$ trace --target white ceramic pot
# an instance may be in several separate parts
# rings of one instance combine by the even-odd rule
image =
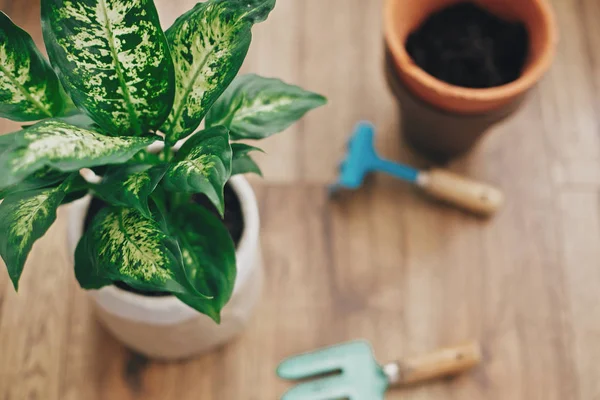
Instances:
[[[222,323],[218,325],[208,317],[199,313],[173,296],[163,297],[149,297],[129,292],[113,286],[89,292],[95,304],[99,319],[112,334],[127,346],[136,351],[153,358],[172,360],[186,358],[208,351],[232,339],[244,329],[259,300],[263,281],[263,268],[260,250],[259,229],[259,216],[256,198],[250,184],[242,176],[235,176],[230,181],[231,187],[239,198],[244,218],[244,231],[237,249],[237,277],[232,298],[222,311]],[[68,244],[72,255],[83,232],[85,218],[91,200],[89,196],[71,204],[69,211],[68,236]]]

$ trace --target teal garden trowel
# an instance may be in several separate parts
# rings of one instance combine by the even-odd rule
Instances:
[[[341,190],[354,190],[359,188],[368,174],[376,172],[384,173],[414,184],[432,197],[453,205],[469,212],[484,216],[491,216],[501,207],[504,201],[504,196],[502,192],[493,186],[483,183],[474,181],[442,169],[435,168],[426,171],[418,170],[412,167],[384,159],[378,155],[374,147],[375,129],[371,123],[362,122],[357,125],[348,145],[348,152],[345,159],[340,166],[340,173],[338,181],[330,187],[330,193],[334,194]]]
[[[355,341],[292,357],[282,362],[277,371],[280,378],[292,380],[316,379],[301,383],[287,392],[281,400],[383,400],[385,392],[392,387],[398,387],[421,383],[433,379],[455,375],[465,371],[480,363],[481,359],[480,346],[475,343],[444,349],[425,356],[410,358],[403,361],[394,362],[381,366],[376,362],[370,344],[364,341]]]

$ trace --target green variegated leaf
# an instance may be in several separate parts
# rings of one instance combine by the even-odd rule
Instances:
[[[232,168],[232,176],[235,175],[245,174],[252,173],[256,174],[261,177],[263,176],[262,171],[256,162],[249,156],[245,156],[240,158],[233,161]]]
[[[44,38],[52,64],[58,69],[60,79],[76,104],[87,112],[94,121],[111,134],[120,136],[143,135],[161,125],[171,110],[174,93],[174,70],[167,43],[161,28],[153,0],[42,0],[42,14]]]
[[[199,125],[210,108],[234,78],[241,66],[249,48],[251,40],[251,29],[253,24],[265,20],[275,4],[275,0],[209,0],[198,4],[191,10],[179,18],[166,33],[171,49],[175,66],[176,82],[175,102],[171,113],[162,128],[165,133],[168,142],[173,143],[193,132]]]
[[[167,168],[166,166],[155,166],[139,164],[141,165],[127,165],[120,167],[114,169],[104,176],[101,183],[93,186],[93,192],[100,198],[110,204],[116,206],[120,206],[133,208],[142,214],[147,219],[152,217],[148,201],[149,197],[154,191],[164,175]]]
[[[14,24],[6,14],[0,11],[0,117],[6,118],[17,121],[33,121],[60,115],[65,105],[65,101],[58,79],[47,62],[36,47],[30,35]]]
[[[237,18],[242,18],[246,20],[251,21],[254,23],[258,23],[266,20],[270,13],[274,8],[277,0],[233,0],[241,3],[245,6],[245,9],[241,15]],[[226,2],[231,0],[220,0]]]
[[[5,198],[0,206],[0,255],[6,264],[11,279],[15,288],[18,289],[18,283],[28,255],[36,241],[45,234],[56,219],[56,210],[61,204],[67,193],[72,180],[68,178],[66,182],[57,187],[14,193]]]
[[[106,132],[87,115],[79,111],[71,113],[67,116],[60,117],[55,119],[71,125],[105,134],[111,136]]]
[[[6,146],[6,150],[0,154],[0,189],[16,184],[29,175],[45,167],[65,172],[74,171],[86,167],[93,167],[106,164],[114,164],[123,163],[154,141],[152,137],[139,138],[133,137],[109,137],[90,130],[77,127],[58,120],[46,120],[24,130],[8,135],[4,140],[11,144]],[[0,150],[3,142],[0,141]]]
[[[253,151],[257,151],[262,152],[261,148],[254,147],[246,144],[240,143],[231,143],[232,151],[232,175],[244,174],[249,173],[254,173],[262,177],[262,172],[259,167],[254,160],[250,157],[249,153]]]
[[[109,278],[109,274],[106,270],[100,269],[95,255],[91,253],[95,247],[91,242],[93,239],[88,227],[88,231],[83,235],[79,242],[74,254],[75,266],[74,266],[76,278],[83,289],[91,290],[100,289],[113,283],[113,279]]]
[[[248,74],[237,78],[209,111],[206,120],[207,127],[221,125],[229,127],[232,140],[247,139],[261,139],[284,130],[301,118],[309,111],[324,105],[328,101],[322,96],[285,83],[278,79],[265,78],[252,74]]]
[[[224,186],[231,175],[232,153],[227,129],[219,126],[196,133],[181,147],[174,161],[166,173],[163,182],[165,189],[173,192],[204,193],[215,205],[220,212],[224,213]]]
[[[85,289],[96,289],[115,281],[120,281],[140,290],[170,292],[202,297],[190,283],[183,268],[181,251],[176,241],[164,231],[160,224],[153,219],[146,218],[132,208],[106,207],[98,213],[77,247],[75,258],[75,272],[80,285]]]
[[[88,188],[84,189],[69,191],[63,200],[61,204],[63,205],[71,203],[80,199],[84,197],[89,194],[89,193]]]
[[[131,164],[136,164],[157,165],[162,162],[161,156],[163,155],[160,153],[154,153],[147,150],[142,150],[134,155],[129,162]]]
[[[180,300],[219,323],[221,310],[231,298],[236,280],[236,261],[235,246],[224,224],[207,210],[196,204],[188,204],[173,211],[171,220],[172,230],[179,243],[182,252],[184,265],[188,276],[201,293],[211,295],[213,299],[207,299],[196,296],[182,295],[176,295]]]
[[[72,173],[67,177],[68,181],[64,180],[62,184],[68,182],[69,184],[66,194],[64,198],[61,203],[61,205],[65,205],[80,199],[86,196],[89,192],[90,184],[78,173]]]
[[[14,135],[6,134],[0,134],[0,156],[7,151],[13,148],[18,145],[18,143],[15,136]]]
[[[16,184],[6,188],[0,191],[0,199],[4,198],[11,194],[21,192],[45,188],[57,185],[65,181],[69,174],[47,168],[44,168],[27,177],[22,181]]]

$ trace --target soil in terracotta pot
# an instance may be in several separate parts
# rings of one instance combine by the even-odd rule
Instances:
[[[222,219],[237,248],[242,236],[244,228],[243,214],[240,202],[236,194],[228,183],[226,184],[224,193],[225,205],[225,214],[223,219]],[[93,218],[106,205],[101,199],[93,198],[87,213],[85,221],[85,230],[90,225]],[[193,201],[207,209],[214,215],[220,218],[218,211],[206,196],[202,195],[194,195]],[[133,288],[121,282],[115,282],[115,286],[128,291],[135,293],[154,297],[169,296],[169,293],[157,292],[143,292]]]
[[[528,31],[523,23],[503,20],[469,1],[453,5],[432,14],[422,25],[409,35],[406,45],[407,51],[418,66],[431,75],[441,80],[454,85],[471,88],[487,88],[507,84],[519,78],[527,59],[529,44]]]

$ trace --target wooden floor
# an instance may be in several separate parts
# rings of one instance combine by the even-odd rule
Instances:
[[[453,170],[500,185],[509,197],[507,207],[488,223],[426,200],[408,187],[381,176],[368,188],[336,204],[327,200],[324,186],[335,177],[335,168],[353,124],[362,118],[374,121],[379,128],[378,147],[389,157],[422,163],[404,149],[398,135],[398,114],[382,77],[381,0],[281,0],[270,21],[258,27],[245,71],[280,77],[327,95],[331,103],[282,135],[268,141],[264,146],[269,154],[259,159],[267,179],[253,182],[261,204],[267,283],[261,308],[245,334],[226,347],[202,358],[179,364],[153,363],[129,352],[105,332],[95,320],[85,293],[77,287],[65,242],[65,209],[49,235],[37,244],[26,269],[18,295],[12,290],[6,273],[0,271],[0,400],[31,400],[263,400],[276,399],[287,387],[273,374],[278,361],[287,355],[354,338],[370,339],[382,361],[472,339],[482,340],[486,361],[481,368],[459,379],[390,393],[386,399],[429,400],[600,400],[600,23],[599,0],[554,0],[562,37],[555,66],[516,117],[492,132],[474,153],[450,165]],[[41,41],[36,0],[0,0],[0,7]],[[165,27],[195,0],[157,0]],[[2,122],[2,133],[18,125]]]

